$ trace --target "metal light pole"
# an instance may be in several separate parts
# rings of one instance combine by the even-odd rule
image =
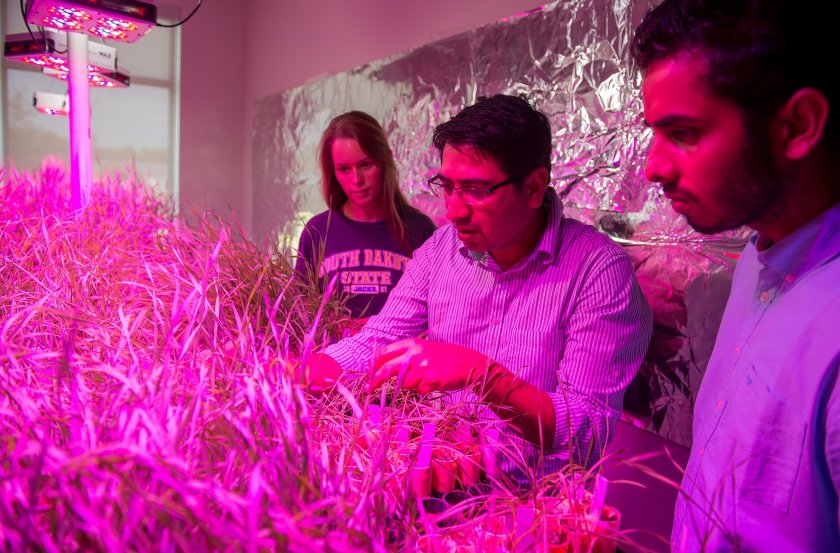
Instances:
[[[70,121],[71,193],[71,209],[78,210],[85,208],[89,205],[92,179],[92,158],[90,112],[90,94],[88,78],[88,38],[86,34],[74,32],[67,32],[69,72],[68,78],[69,88],[70,111],[69,115]]]

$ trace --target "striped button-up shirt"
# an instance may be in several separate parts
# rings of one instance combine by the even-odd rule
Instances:
[[[482,412],[502,428],[499,467],[522,484],[559,469],[571,459],[586,466],[595,462],[611,436],[622,408],[623,394],[636,373],[645,354],[652,331],[652,314],[636,279],[631,260],[619,245],[592,227],[563,216],[562,205],[552,188],[546,192],[547,225],[535,250],[504,271],[487,255],[469,251],[458,238],[452,224],[441,227],[415,253],[379,315],[371,318],[361,332],[324,349],[348,374],[368,372],[375,347],[424,333],[428,339],[461,345],[485,354],[511,371],[514,375],[549,394],[556,412],[556,431],[551,449],[542,452],[486,409]],[[478,400],[470,391],[445,396],[448,401]]]

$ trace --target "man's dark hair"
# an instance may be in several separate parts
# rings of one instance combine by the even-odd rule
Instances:
[[[523,96],[498,94],[490,97],[485,96],[479,97],[476,103],[463,109],[448,121],[437,126],[433,135],[433,142],[440,155],[447,144],[456,148],[469,147],[477,149],[481,155],[490,155],[509,176],[522,176],[539,167],[545,167],[550,173],[551,167],[552,141],[550,124],[546,115],[537,109]]]
[[[786,0],[665,0],[648,12],[636,31],[631,46],[631,56],[636,67],[644,74],[654,62],[684,52],[694,52],[705,56],[709,63],[709,70],[704,81],[713,93],[732,100],[740,107],[747,123],[755,128],[762,128],[797,89],[811,87],[821,90],[835,110],[839,107],[833,73],[833,54],[837,51],[836,20],[828,11],[823,12],[813,3],[800,4]],[[832,113],[829,117],[825,136],[836,144],[838,115]]]

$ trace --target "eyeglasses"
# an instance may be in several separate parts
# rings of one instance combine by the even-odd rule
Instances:
[[[489,198],[490,194],[501,187],[521,180],[522,176],[518,175],[512,176],[505,180],[495,185],[486,188],[466,187],[456,187],[450,182],[444,182],[439,174],[428,180],[427,184],[434,195],[448,200],[455,191],[464,203],[472,205],[484,203]]]

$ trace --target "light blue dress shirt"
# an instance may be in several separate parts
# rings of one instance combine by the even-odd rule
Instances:
[[[676,508],[672,538],[672,551],[793,551],[840,552],[840,532],[838,528],[838,490],[840,486],[840,386],[835,385],[840,361],[840,205],[835,206],[771,247],[759,252],[755,235],[748,244],[735,271],[732,291],[695,406],[693,446]]]

